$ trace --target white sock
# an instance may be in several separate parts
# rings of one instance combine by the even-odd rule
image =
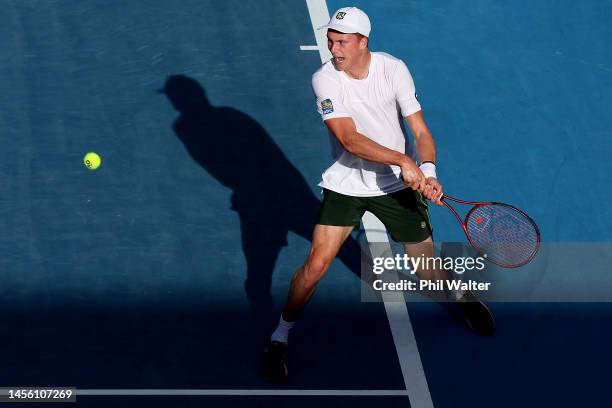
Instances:
[[[289,322],[285,321],[281,315],[278,326],[277,327],[271,336],[271,340],[281,342],[287,344],[288,340],[289,332],[293,326],[295,322]]]
[[[466,292],[465,290],[455,290],[457,291],[453,291],[453,295],[455,299],[453,300],[457,301],[460,301],[465,296]]]

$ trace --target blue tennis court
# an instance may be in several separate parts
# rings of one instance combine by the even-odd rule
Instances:
[[[258,359],[284,303],[292,274],[308,254],[313,225],[321,201],[320,175],[331,163],[329,136],[316,110],[310,79],[328,52],[315,27],[337,9],[351,4],[365,10],[372,21],[371,50],[387,52],[405,61],[412,72],[426,121],[437,141],[439,176],[450,195],[508,202],[526,210],[540,225],[543,243],[610,243],[612,227],[610,176],[612,84],[612,3],[605,1],[466,2],[293,0],[289,1],[74,1],[4,0],[0,2],[0,132],[4,142],[0,154],[0,327],[2,331],[0,387],[76,387],[78,406],[294,406],[477,407],[604,406],[608,400],[612,306],[606,302],[491,302],[499,331],[491,338],[475,336],[458,316],[436,303],[391,303],[361,302],[360,251],[373,235],[357,230],[341,251],[291,335],[290,382],[285,386],[271,385],[258,376]],[[456,242],[466,240],[452,215],[442,208],[431,208],[437,241]],[[98,152],[103,164],[93,172],[82,164],[86,152]]]

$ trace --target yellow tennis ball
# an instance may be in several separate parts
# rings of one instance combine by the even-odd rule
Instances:
[[[88,152],[84,157],[83,161],[85,165],[88,169],[93,170],[97,169],[101,164],[101,159],[99,155],[97,153],[93,152]]]

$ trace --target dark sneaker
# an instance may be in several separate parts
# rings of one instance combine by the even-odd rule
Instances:
[[[260,372],[264,379],[274,383],[285,383],[288,377],[287,360],[287,351],[288,347],[287,344],[276,341],[272,341],[265,347],[261,361]]]
[[[489,336],[494,334],[495,330],[495,323],[491,313],[487,306],[478,299],[470,292],[467,292],[462,299],[456,302],[457,305],[464,314],[467,323],[470,328],[471,329],[478,334],[484,336]]]

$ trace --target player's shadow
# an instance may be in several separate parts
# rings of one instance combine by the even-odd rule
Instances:
[[[263,322],[275,315],[271,293],[271,279],[280,250],[287,244],[287,233],[292,232],[310,241],[320,201],[312,191],[302,175],[288,159],[262,126],[250,116],[232,107],[218,107],[211,104],[203,87],[194,79],[181,75],[176,75],[168,78],[162,90],[180,115],[172,125],[175,134],[183,143],[190,156],[220,183],[232,190],[231,208],[240,218],[242,246],[247,264],[245,291],[251,306],[257,317]],[[359,244],[350,237],[338,257],[355,273],[359,276],[360,263]]]

